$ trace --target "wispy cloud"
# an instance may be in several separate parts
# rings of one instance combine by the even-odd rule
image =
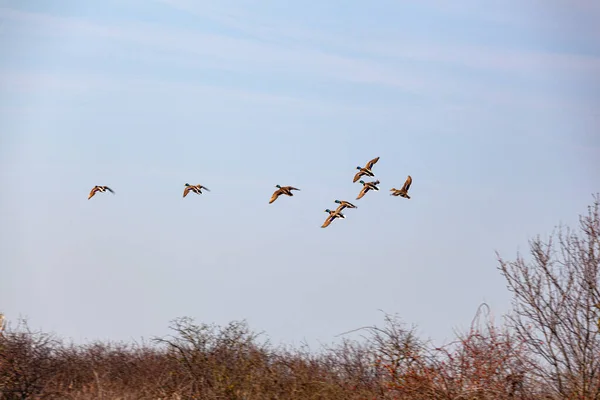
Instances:
[[[149,78],[131,78],[109,77],[101,74],[53,72],[28,72],[4,69],[0,69],[0,91],[35,92],[44,92],[57,91],[63,93],[67,92],[71,94],[85,94],[92,91],[98,93],[118,93],[122,94],[133,93],[138,95],[149,94],[165,99],[172,98],[175,94],[179,99],[200,98],[210,98],[212,103],[227,102],[231,105],[236,104],[244,104],[263,107],[276,108],[286,108],[313,114],[343,112],[378,114],[394,111],[392,107],[387,108],[356,105],[302,98],[280,94],[274,94],[257,91],[222,87],[217,85],[192,84],[158,80]],[[8,112],[13,113],[20,109],[13,106],[6,108],[0,106],[0,112]]]
[[[295,45],[295,51],[304,52],[301,43],[313,46],[334,48],[339,53],[349,52],[363,54],[365,58],[372,57],[369,63],[354,63],[362,67],[360,76],[365,77],[375,73],[379,80],[373,82],[401,86],[397,80],[398,75],[413,78],[411,89],[416,92],[433,91],[442,96],[457,93],[469,94],[473,101],[477,98],[496,104],[511,105],[524,105],[536,108],[577,108],[581,106],[586,110],[597,107],[597,103],[586,100],[575,105],[572,98],[558,96],[553,99],[547,93],[541,94],[527,92],[517,84],[511,85],[505,80],[499,84],[489,79],[483,86],[479,81],[453,76],[450,81],[443,73],[429,74],[411,62],[416,61],[435,65],[437,71],[444,71],[443,66],[461,67],[501,74],[502,78],[518,77],[522,79],[557,81],[568,80],[593,86],[600,83],[596,78],[600,73],[600,57],[580,54],[568,54],[544,51],[526,51],[508,48],[479,46],[466,43],[438,43],[422,37],[397,34],[383,38],[367,34],[361,38],[351,41],[347,38],[312,28],[308,29],[281,18],[265,19],[249,9],[242,8],[239,4],[226,7],[183,0],[156,0],[159,2],[200,17],[207,18],[261,40],[268,41],[274,40],[287,41]],[[446,8],[445,3],[430,1],[430,6]],[[467,12],[458,6],[453,6],[453,12]],[[590,7],[584,0],[578,7]],[[499,2],[496,7],[502,6]]]
[[[162,53],[149,56],[176,64],[248,73],[277,74],[288,76],[319,77],[330,80],[392,87],[411,95],[441,98],[453,95],[471,102],[484,101],[492,104],[525,105],[535,107],[560,107],[573,105],[572,99],[525,92],[516,85],[510,85],[506,82],[496,83],[492,80],[480,81],[445,73],[443,69],[424,68],[413,61],[462,66],[506,74],[510,73],[529,76],[561,74],[589,80],[600,75],[600,57],[519,51],[460,44],[443,45],[420,38],[395,37],[382,41],[367,37],[350,44],[343,38],[330,33],[311,30],[284,22],[263,21],[240,7],[233,7],[227,16],[213,4],[211,9],[195,3],[178,0],[161,0],[161,2],[196,15],[202,15],[243,31],[251,38],[242,38],[136,22],[110,25],[76,18],[61,17],[0,8],[0,19],[16,22],[20,28],[46,35],[83,35],[132,43],[154,49],[161,49]],[[42,74],[31,76],[18,76],[11,83],[6,76],[2,85],[23,88],[68,86],[74,90],[83,90],[93,82],[103,85],[111,85],[98,76],[89,81],[72,79],[71,83]],[[262,94],[230,89],[241,96],[291,102],[300,100],[287,96]],[[173,87],[176,83],[154,82],[151,84]],[[291,43],[278,43],[268,40],[275,37]],[[336,50],[319,50],[324,44]],[[351,56],[346,53],[361,53],[363,57]],[[322,46],[312,46],[316,42],[320,42]],[[148,83],[138,83],[140,88]]]
[[[564,54],[553,52],[520,51],[514,49],[471,45],[467,43],[437,43],[405,32],[388,35],[386,39],[367,34],[353,41],[343,37],[312,28],[308,29],[299,26],[290,21],[272,19],[268,21],[256,14],[237,6],[224,8],[211,4],[203,4],[186,0],[156,0],[161,3],[217,22],[263,40],[275,39],[309,43],[336,47],[341,51],[351,51],[393,60],[411,60],[450,64],[482,69],[525,74],[536,73],[542,68],[548,71],[597,74],[600,70],[600,57],[581,55]],[[466,11],[462,5],[429,1],[432,5],[456,12],[461,10]],[[579,6],[584,12],[592,9],[600,15],[600,7],[591,6],[587,1],[581,0]],[[510,15],[519,15],[513,11]],[[600,38],[600,27],[598,33]]]
[[[532,21],[537,29],[547,34],[553,31],[567,27],[576,27],[575,32],[561,32],[567,35],[591,35],[596,42],[600,41],[600,31],[596,22],[600,15],[600,3],[594,0],[536,0],[525,2],[514,0],[489,0],[484,3],[476,0],[463,0],[459,2],[449,2],[441,0],[425,0],[419,3],[441,12],[450,17],[472,18],[481,21],[500,24],[508,29],[518,27],[532,29]],[[573,24],[574,20],[573,16],[577,22]]]
[[[267,70],[285,72],[300,71],[305,75],[317,75],[360,83],[371,83],[391,85],[414,92],[427,85],[429,80],[421,74],[414,74],[409,77],[394,68],[364,60],[325,53],[309,49],[297,50],[250,40],[177,29],[170,29],[160,25],[136,23],[119,26],[106,26],[73,18],[51,16],[5,9],[0,9],[0,19],[8,18],[23,24],[30,24],[33,29],[43,32],[70,34],[77,33],[124,40],[176,52],[180,52],[197,57],[196,62],[200,62],[207,67],[216,67],[227,70],[246,70],[250,67]]]

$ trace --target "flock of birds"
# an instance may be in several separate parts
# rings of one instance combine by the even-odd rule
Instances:
[[[367,162],[364,167],[357,166],[358,171],[353,178],[353,183],[360,182],[363,186],[356,199],[357,200],[361,199],[365,194],[372,190],[379,191],[380,180],[368,182],[359,179],[363,176],[375,177],[375,175],[372,170],[373,166],[377,163],[380,157],[377,157]],[[339,218],[344,219],[345,215],[341,211],[347,208],[358,208],[350,202],[343,200],[334,200],[339,205],[336,210],[325,209],[329,215],[321,227],[326,228],[335,220]],[[290,186],[284,186],[276,185],[277,190],[272,195],[269,201],[270,205],[282,195],[293,197],[293,190],[299,191],[300,189]],[[392,196],[398,196],[409,199],[408,191],[412,183],[412,178],[409,174],[401,189],[394,188],[390,189]],[[196,185],[185,184],[183,199],[191,192],[201,195],[203,190],[210,191],[207,187],[200,184]],[[107,191],[114,194],[115,192],[107,186],[94,186],[88,195],[88,200],[92,198],[98,192],[103,193]]]

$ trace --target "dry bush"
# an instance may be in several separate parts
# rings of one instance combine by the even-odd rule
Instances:
[[[587,215],[581,217],[578,232],[559,226],[558,232],[545,241],[538,237],[530,242],[532,261],[527,263],[519,254],[515,261],[507,262],[498,256],[500,264],[499,268],[507,281],[509,290],[513,293],[514,312],[510,317],[511,327],[519,338],[526,343],[528,349],[537,359],[532,365],[535,372],[561,399],[600,399],[600,345],[598,305],[600,300],[600,195],[596,195]]]
[[[483,328],[473,327],[467,335],[459,335],[458,341],[436,349],[420,340],[412,329],[407,329],[394,317],[386,315],[384,327],[362,327],[363,341],[344,340],[339,344],[314,353],[303,347],[295,349],[273,348],[266,342],[258,341],[258,335],[249,330],[245,322],[233,322],[224,327],[195,323],[187,317],[177,320],[172,324],[173,335],[154,339],[151,344],[136,345],[96,342],[84,345],[67,345],[46,334],[25,329],[7,330],[0,343],[1,399],[33,398],[58,399],[188,399],[310,399],[354,400],[365,399],[535,399],[535,381],[528,375],[531,362],[523,352],[524,347],[505,328],[499,329],[489,323]]]
[[[365,345],[362,347],[363,351],[360,356],[363,379],[367,380],[372,391],[377,394],[379,398],[388,399],[416,399],[437,398],[437,389],[422,377],[427,367],[427,344],[418,338],[415,332],[416,327],[406,328],[404,323],[395,315],[386,314],[384,318],[385,323],[383,327],[372,326],[362,327],[349,332],[361,331],[366,333],[363,337]],[[359,344],[354,342],[354,347],[358,348]]]
[[[532,395],[535,382],[527,383],[527,356],[523,345],[505,328],[497,328],[489,318],[481,327],[476,324],[481,320],[479,309],[468,334],[458,335],[457,340],[441,347],[436,348],[420,340],[415,336],[414,329],[406,329],[398,319],[387,315],[385,328],[370,327],[361,329],[369,331],[369,336],[365,338],[372,346],[376,367],[379,371],[379,382],[383,398],[420,400],[421,399],[453,399],[457,400],[478,399],[525,399],[534,398]]]
[[[183,385],[178,392],[186,397],[196,397],[200,396],[204,399],[262,399],[266,398],[281,399],[306,399],[310,398],[337,399],[356,399],[365,390],[353,388],[349,394],[350,379],[339,370],[340,363],[337,353],[321,354],[315,355],[301,348],[291,351],[283,349],[272,349],[267,342],[260,343],[256,340],[260,336],[250,331],[245,322],[233,322],[223,328],[218,328],[214,325],[196,324],[189,318],[183,318],[175,321],[172,328],[176,334],[168,338],[156,338],[156,342],[164,346],[167,356],[179,366],[179,376]],[[349,356],[347,361],[356,365],[356,360]]]
[[[488,308],[486,304],[482,304],[478,310],[469,332],[465,334],[458,334],[457,340],[439,348],[433,349],[431,368],[428,375],[432,382],[440,389],[438,393],[444,393],[441,398],[454,399],[524,399],[535,398],[533,394],[536,387],[536,382],[531,380],[529,367],[530,363],[524,343],[505,327],[497,327],[489,316],[484,320],[480,320],[482,307]]]
[[[168,338],[155,338],[155,342],[165,346],[166,355],[176,368],[179,376],[178,392],[190,397],[201,396],[207,399],[224,397],[233,399],[250,396],[268,373],[267,355],[268,351],[265,346],[257,343],[257,335],[250,331],[244,322],[233,322],[221,329],[213,325],[202,324],[198,325],[188,318],[182,318],[175,321],[171,327],[176,334]]]
[[[16,330],[4,329],[0,338],[0,389],[5,399],[15,399],[28,398],[45,391],[47,383],[55,370],[55,354],[61,342],[51,335],[30,330],[25,320],[20,320]]]

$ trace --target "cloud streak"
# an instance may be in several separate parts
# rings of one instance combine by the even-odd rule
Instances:
[[[24,24],[31,24],[27,28],[37,30],[44,34],[71,34],[75,32],[106,38],[112,38],[194,54],[199,56],[220,58],[221,63],[231,60],[233,68],[241,58],[253,63],[258,67],[286,68],[291,64],[311,70],[310,65],[321,65],[335,70],[334,76],[365,83],[386,83],[396,86],[410,86],[409,81],[394,77],[396,70],[385,63],[368,61],[360,58],[352,58],[338,54],[328,54],[301,46],[291,49],[258,41],[168,28],[158,25],[135,23],[119,26],[103,25],[75,18],[61,17],[25,12],[5,8],[0,10],[0,18],[12,20]],[[538,71],[541,65],[549,70],[594,73],[600,72],[600,57],[590,56],[494,49],[481,46],[438,44],[412,37],[396,37],[383,43],[365,39],[349,47],[343,38],[323,32],[307,31],[297,27],[289,28],[287,24],[274,25],[268,29],[232,22],[238,19],[214,17],[214,12],[209,12],[206,16],[239,28],[244,32],[264,39],[274,36],[300,41],[308,39],[341,47],[339,54],[346,49],[389,58],[433,62],[440,62],[485,69],[528,73]],[[162,0],[169,5],[180,4],[177,0]],[[193,5],[177,7],[187,11],[194,10]],[[204,15],[200,9],[195,9],[194,15]],[[379,77],[366,77],[372,74]],[[238,13],[239,18],[245,15]]]
[[[410,60],[449,64],[487,70],[525,74],[537,73],[541,67],[547,71],[595,74],[600,72],[600,57],[585,55],[564,54],[553,52],[520,51],[511,49],[461,44],[436,43],[405,32],[397,32],[392,38],[384,39],[367,34],[360,39],[350,42],[347,38],[314,29],[306,29],[295,25],[290,21],[266,21],[257,17],[253,13],[237,8],[227,8],[228,17],[223,10],[216,7],[183,0],[157,0],[161,3],[200,17],[204,17],[264,40],[272,39],[276,37],[298,42],[307,41],[336,47],[343,51],[350,51],[397,60]],[[435,3],[435,7],[461,12],[461,6]],[[580,6],[582,11],[589,11],[590,5],[584,8],[586,2],[582,0]],[[600,7],[593,7],[597,12]]]
[[[318,77],[329,80],[394,88],[411,96],[441,98],[452,96],[471,102],[482,101],[509,106],[523,104],[534,107],[571,107],[574,100],[540,94],[526,93],[516,85],[491,81],[479,82],[468,77],[455,77],[438,69],[434,72],[414,63],[414,61],[480,69],[505,74],[510,73],[522,76],[575,76],[584,82],[600,75],[600,58],[591,56],[525,52],[493,49],[467,45],[442,45],[412,38],[394,38],[387,41],[372,41],[368,37],[354,44],[343,46],[344,39],[328,33],[306,31],[299,27],[276,25],[262,30],[261,24],[240,24],[236,22],[246,14],[234,8],[232,18],[215,17],[217,10],[206,11],[206,16],[235,26],[250,35],[265,39],[275,36],[302,42],[309,38],[339,48],[336,53],[318,50],[306,44],[289,45],[270,43],[254,39],[239,38],[166,27],[162,25],[139,23],[111,25],[73,18],[46,15],[1,8],[0,19],[15,22],[18,28],[43,35],[87,36],[130,43],[164,51],[159,55],[150,55],[151,60],[190,66],[246,73],[277,74],[291,77]],[[5,75],[2,85],[14,89],[31,90],[42,87],[57,89],[61,87],[73,90],[88,90],[91,83],[73,78],[71,82],[40,73],[29,76],[17,75],[12,82]],[[292,97],[236,91],[238,96],[249,96],[266,101],[295,102]],[[203,15],[203,8],[174,0],[161,1],[197,15]],[[377,59],[344,55],[349,51],[369,54]],[[98,86],[111,85],[111,82],[102,82],[103,77],[97,76],[90,80]],[[174,83],[153,82],[153,85],[174,87]],[[138,81],[138,87],[143,87],[146,83]],[[220,89],[232,93],[232,89]]]
[[[279,94],[275,94],[256,91],[222,87],[215,85],[190,84],[152,79],[108,77],[101,74],[75,74],[56,72],[28,72],[4,69],[0,69],[0,91],[28,93],[50,92],[54,91],[62,93],[78,94],[101,93],[113,93],[117,92],[123,95],[128,93],[157,95],[163,99],[171,98],[175,93],[178,99],[198,98],[211,99],[211,103],[228,102],[232,105],[240,103],[255,106],[274,108],[285,108],[313,114],[342,112],[365,113],[379,113],[392,112],[394,108],[364,106],[316,100]],[[20,109],[19,107],[0,107],[0,112],[8,112],[12,114]]]
[[[105,26],[72,18],[50,16],[4,9],[0,9],[0,18],[13,20],[22,24],[29,24],[40,33],[63,34],[71,35],[75,32],[107,38],[115,38],[139,44],[195,56],[207,67],[234,70],[246,70],[250,67],[267,70],[285,72],[290,70],[301,71],[307,75],[323,75],[333,79],[341,79],[358,83],[368,83],[390,85],[414,92],[428,83],[425,77],[414,76],[403,78],[397,69],[363,60],[328,54],[308,49],[290,49],[243,39],[176,29],[166,29],[164,26],[138,23],[125,26]]]

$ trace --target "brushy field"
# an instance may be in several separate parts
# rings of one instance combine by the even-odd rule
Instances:
[[[0,399],[237,399],[241,400],[292,399],[405,399],[492,400],[515,399],[600,399],[600,198],[598,194],[577,229],[561,228],[545,242],[538,238],[530,241],[530,260],[519,256],[511,262],[498,257],[499,270],[513,296],[514,309],[500,326],[494,324],[482,304],[478,310],[470,331],[458,335],[453,342],[438,348],[416,336],[414,327],[408,327],[395,316],[386,315],[382,326],[360,328],[362,340],[343,340],[340,344],[311,352],[304,348],[292,349],[272,346],[249,328],[244,321],[235,321],[226,326],[203,325],[188,318],[175,319],[171,325],[171,335],[140,344],[98,342],[84,345],[72,345],[51,334],[29,331],[25,320],[15,326],[6,326],[0,337]]]
[[[0,355],[2,362],[0,378],[5,398],[142,399],[436,399],[506,399],[523,394],[532,395],[535,385],[517,374],[526,371],[521,359],[523,352],[520,344],[507,333],[489,327],[483,332],[473,330],[470,334],[445,348],[430,348],[416,337],[412,329],[407,329],[395,318],[388,316],[383,328],[367,327],[364,342],[346,341],[334,348],[325,348],[316,355],[308,351],[271,348],[243,322],[233,322],[223,327],[196,324],[188,318],[177,319],[172,325],[172,337],[154,339],[152,343],[144,345],[97,343],[80,346],[66,345],[51,335],[27,331],[26,324],[17,330],[5,332]]]

